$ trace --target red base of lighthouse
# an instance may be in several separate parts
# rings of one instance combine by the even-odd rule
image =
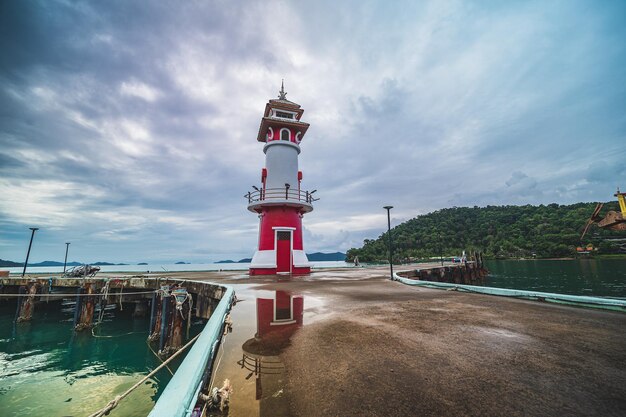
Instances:
[[[278,274],[277,268],[250,268],[248,273],[252,276],[259,275],[274,275]],[[291,270],[291,275],[303,275],[310,274],[312,268],[308,267],[293,267],[292,272]]]
[[[260,208],[261,217],[259,247],[253,257],[249,271],[249,275],[273,275],[282,273],[295,275],[310,274],[311,268],[303,248],[301,215],[298,207],[284,206],[265,206]]]

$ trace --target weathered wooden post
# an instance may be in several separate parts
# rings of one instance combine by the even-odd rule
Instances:
[[[168,356],[182,347],[183,331],[183,324],[186,319],[190,319],[190,314],[189,294],[185,288],[177,288],[172,290],[170,300],[168,304],[170,304],[170,311],[166,335],[166,340],[165,344],[160,350],[159,354],[163,356]]]
[[[85,283],[83,287],[79,288],[79,292],[77,296],[75,319],[75,331],[81,331],[92,327],[93,318],[95,307],[95,299],[93,285],[89,283]]]
[[[462,284],[469,284],[469,277],[468,264],[466,261],[465,263],[462,267],[461,271],[462,275],[461,282],[462,280]]]
[[[82,310],[82,305],[83,299],[82,295],[84,291],[84,287],[78,287],[77,290],[76,300],[75,304],[74,317],[73,326],[75,329],[79,322],[80,317],[80,313]]]
[[[167,339],[168,332],[171,319],[171,306],[172,302],[169,292],[167,292],[162,295],[161,310],[161,317],[159,335],[159,347],[158,351],[160,355],[163,352]]]
[[[459,284],[461,283],[461,267],[453,266],[452,269],[452,274],[453,282]]]
[[[150,334],[148,338],[150,342],[160,339],[162,323],[163,319],[163,305],[169,297],[169,286],[165,285],[166,286],[161,286],[159,290],[153,294],[153,298],[151,320]]]
[[[37,283],[32,283],[27,286],[20,286],[19,292],[20,296],[18,299],[17,312],[18,310],[17,318],[17,322],[30,321],[32,317],[34,311],[35,301],[35,297],[37,293]]]

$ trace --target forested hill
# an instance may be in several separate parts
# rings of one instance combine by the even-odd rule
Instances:
[[[418,216],[393,228],[391,232],[394,246],[394,261],[401,261],[410,258],[423,258],[437,256],[442,252],[444,256],[459,255],[462,250],[478,250],[484,252],[487,257],[536,257],[541,258],[573,256],[580,243],[580,236],[597,203],[578,203],[570,205],[553,204],[536,206],[529,205],[516,206],[458,207],[439,210],[425,215]],[[356,254],[362,262],[384,261],[388,256],[386,232],[377,239],[373,240],[365,239],[363,247],[350,249],[347,253],[347,259],[352,260]],[[615,253],[618,249],[615,244],[603,239],[607,237],[626,237],[623,233],[601,230],[596,226],[592,226],[585,237],[583,244],[591,243],[599,249],[596,253]],[[617,201],[606,203],[600,214],[604,216],[608,210],[619,210]]]

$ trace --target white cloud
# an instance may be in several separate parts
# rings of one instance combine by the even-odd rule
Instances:
[[[120,93],[123,95],[137,97],[149,102],[153,102],[159,98],[161,94],[157,89],[146,84],[141,82],[135,81],[131,81],[127,82],[123,82],[120,87]]]
[[[0,104],[11,112],[0,124],[0,157],[13,158],[11,169],[0,167],[0,223],[16,230],[35,223],[60,231],[53,237],[63,241],[65,235],[81,236],[109,260],[122,260],[131,253],[145,261],[160,256],[178,258],[188,254],[199,259],[250,256],[256,241],[257,219],[245,209],[244,192],[257,182],[265,157],[255,137],[265,102],[275,96],[283,77],[290,99],[302,104],[311,127],[304,140],[300,160],[305,189],[318,189],[321,199],[304,219],[307,236],[306,247],[315,250],[345,250],[367,238],[375,238],[387,227],[382,205],[393,204],[394,224],[417,214],[452,205],[566,202],[609,199],[623,170],[626,88],[622,82],[626,51],[618,40],[625,30],[610,7],[535,2],[489,6],[459,1],[338,3],[334,2],[295,3],[270,1],[256,4],[231,2],[227,4],[190,3],[173,10],[145,4],[122,25],[100,9],[118,7],[104,2],[83,8],[79,20],[52,31],[39,50],[29,51],[35,62],[14,64],[21,78],[2,77]],[[14,34],[15,52],[31,47]],[[51,20],[44,14],[31,17],[34,22]]]

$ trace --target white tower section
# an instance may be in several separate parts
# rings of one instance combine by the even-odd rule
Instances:
[[[271,189],[284,189],[288,183],[291,188],[296,189],[298,185],[298,156],[300,152],[300,147],[294,143],[286,141],[275,141],[267,143],[264,147],[264,151],[266,156],[267,180],[266,188]]]

